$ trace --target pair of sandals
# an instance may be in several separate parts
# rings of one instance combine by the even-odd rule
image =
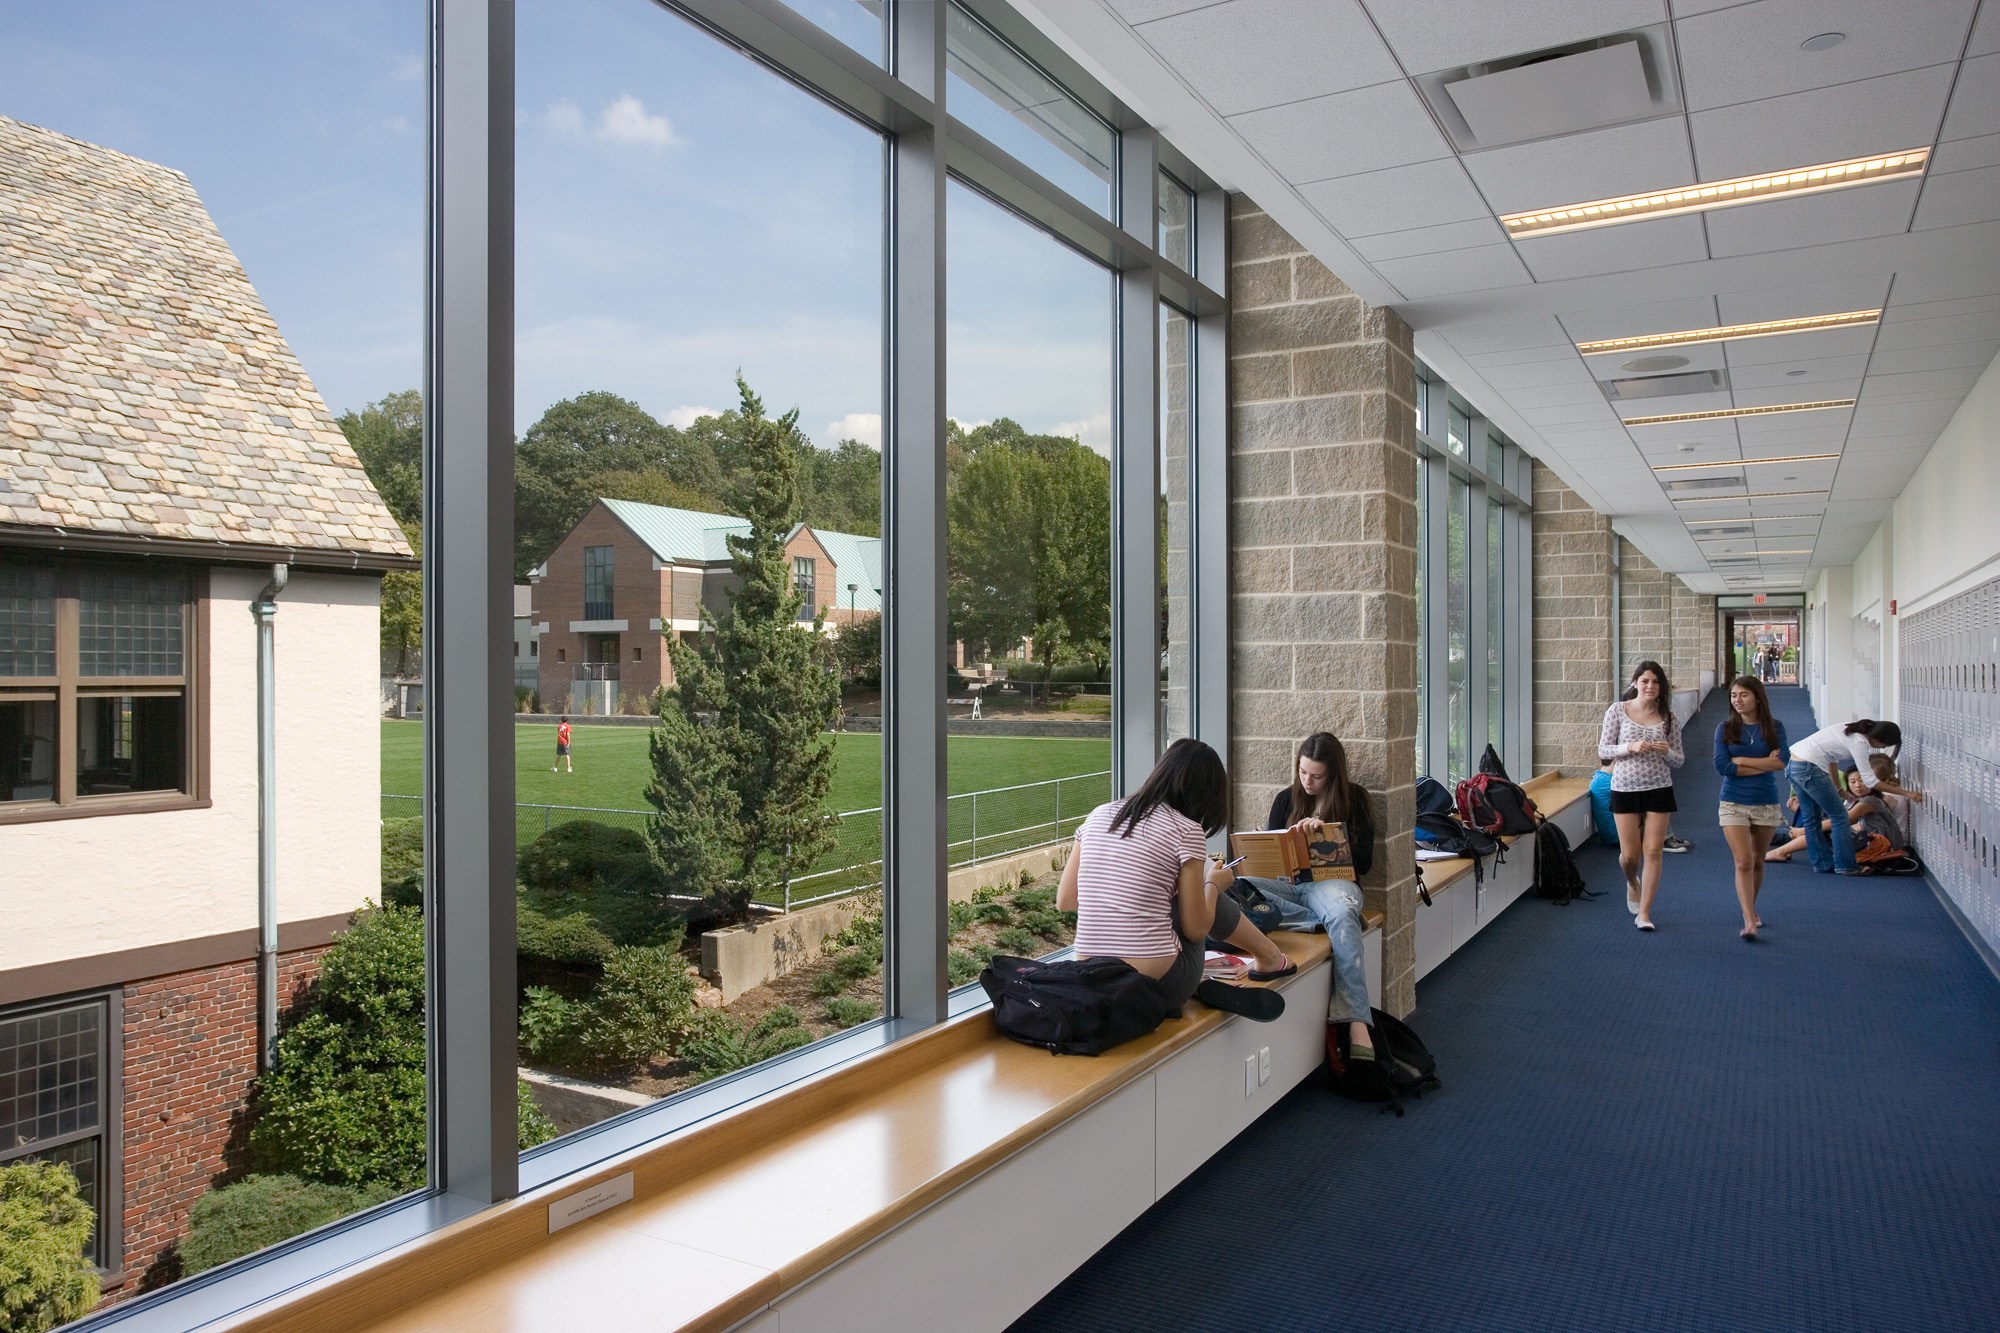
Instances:
[[[1195,996],[1212,1008],[1239,1015],[1256,1022],[1272,1022],[1283,1014],[1285,1006],[1283,994],[1273,990],[1230,985],[1213,979],[1205,979],[1196,987]],[[1296,961],[1288,959],[1281,969],[1263,971],[1255,970],[1247,972],[1247,979],[1256,982],[1274,981],[1297,974],[1299,968]]]

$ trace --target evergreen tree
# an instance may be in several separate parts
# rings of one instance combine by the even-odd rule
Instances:
[[[834,838],[833,819],[823,808],[831,776],[833,745],[826,733],[838,703],[838,681],[820,613],[807,625],[798,620],[800,601],[784,546],[801,512],[795,411],[775,421],[765,416],[763,403],[739,375],[740,409],[734,413],[729,455],[739,461],[737,497],[751,531],[727,537],[735,586],[723,611],[705,619],[700,639],[668,643],[677,684],[659,695],[652,749],[654,776],[646,794],[655,811],[647,831],[656,862],[673,889],[718,898],[736,915],[811,866]]]

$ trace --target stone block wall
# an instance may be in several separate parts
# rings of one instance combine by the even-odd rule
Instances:
[[[1314,730],[1332,730],[1345,743],[1352,778],[1370,790],[1380,837],[1363,896],[1385,914],[1384,1007],[1399,1015],[1415,1008],[1413,847],[1416,697],[1414,361],[1409,328],[1392,312],[1369,308],[1257,206],[1239,195],[1231,203],[1230,496],[1233,801],[1237,826],[1259,825],[1276,790],[1289,780],[1295,745]]]
[[[1680,581],[1662,570],[1630,543],[1619,537],[1620,616],[1621,630],[1618,640],[1622,659],[1613,665],[1618,680],[1627,680],[1639,661],[1652,660],[1662,664],[1680,687],[1685,685],[1671,669],[1674,652],[1672,613],[1672,587]]]
[[[1671,585],[1671,605],[1673,656],[1670,669],[1674,680],[1684,688],[1698,687],[1701,671],[1717,671],[1717,683],[1726,683],[1727,676],[1718,659],[1718,631],[1715,596],[1695,593],[1676,577]]]
[[[1612,556],[1614,537],[1607,517],[1598,513],[1545,466],[1534,466],[1533,565],[1533,770],[1538,773],[1559,767],[1569,773],[1590,774],[1597,766],[1596,749],[1604,710],[1613,696]]]

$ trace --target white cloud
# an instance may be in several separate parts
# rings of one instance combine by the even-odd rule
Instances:
[[[413,82],[421,79],[425,72],[425,61],[422,56],[413,54],[398,58],[393,62],[390,76],[393,80],[401,82]]]
[[[1111,416],[1109,412],[1098,412],[1082,420],[1061,422],[1050,428],[1047,433],[1077,439],[1086,447],[1104,456],[1109,457],[1111,442]]]
[[[719,416],[723,414],[717,409],[708,407],[683,405],[676,407],[664,415],[661,420],[677,429],[687,429],[698,419],[705,416]]]
[[[657,148],[671,147],[680,142],[668,120],[664,116],[648,112],[643,103],[633,95],[622,94],[602,110],[595,134],[598,139],[613,142],[640,144]]]
[[[558,133],[581,135],[584,131],[584,121],[582,113],[575,103],[566,100],[551,103],[544,113],[543,122],[550,129]]]
[[[879,452],[882,446],[882,418],[880,413],[851,412],[828,424],[824,437],[825,447],[836,447],[844,440],[853,439]]]
[[[963,431],[968,433],[982,426],[990,424],[991,418],[972,421],[963,420],[953,417],[948,417],[949,421],[956,425]]]

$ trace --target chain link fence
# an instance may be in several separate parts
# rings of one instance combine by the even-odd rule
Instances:
[[[1057,841],[1071,834],[1092,808],[1110,799],[1110,771],[1102,771],[951,796],[948,800],[948,864],[955,867]],[[790,883],[768,904],[789,910],[878,887],[881,882],[883,834],[881,807],[837,813],[836,840],[811,871]],[[540,804],[516,805],[516,843],[522,848],[557,825],[587,819],[643,834],[650,811]],[[423,813],[420,797],[385,794],[382,798],[383,818],[418,817]]]

